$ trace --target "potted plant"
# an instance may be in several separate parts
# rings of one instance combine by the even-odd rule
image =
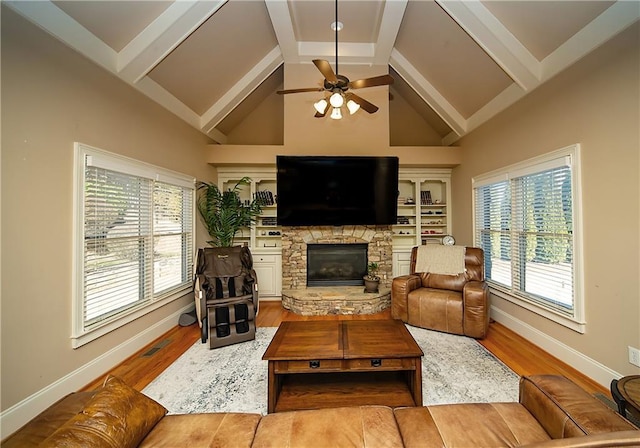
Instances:
[[[196,185],[198,190],[197,207],[212,240],[206,242],[214,247],[229,247],[233,246],[235,236],[243,227],[248,227],[255,222],[262,211],[261,203],[256,197],[251,201],[244,202],[240,199],[239,190],[244,186],[250,185],[251,179],[245,176],[237,182],[233,188],[226,191],[221,191],[216,184],[198,181]]]
[[[367,268],[367,275],[364,276],[365,290],[366,293],[374,293],[378,292],[380,278],[377,274],[378,268],[378,263],[374,262],[369,262]]]

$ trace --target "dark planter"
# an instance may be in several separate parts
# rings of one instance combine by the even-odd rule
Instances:
[[[365,276],[364,279],[365,290],[363,291],[366,293],[377,293],[378,291],[380,279],[379,277],[376,277],[374,281]]]

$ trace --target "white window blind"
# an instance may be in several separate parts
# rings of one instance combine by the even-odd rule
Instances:
[[[143,310],[149,311],[160,301],[190,288],[192,277],[194,195],[193,181],[189,186],[188,178],[157,174],[159,169],[138,162],[101,152],[81,145],[77,155],[82,164],[81,186],[78,211],[82,216],[82,231],[77,233],[82,240],[81,266],[78,267],[80,280],[74,296],[76,301],[75,338]],[[174,178],[179,181],[171,183]]]
[[[485,251],[485,272],[490,285],[498,291],[506,292],[512,298],[534,304],[547,311],[577,322],[582,322],[582,299],[579,293],[580,265],[575,258],[577,244],[576,235],[576,165],[571,156],[578,147],[571,147],[574,151],[562,151],[534,161],[507,168],[500,173],[492,173],[474,181],[475,243]]]

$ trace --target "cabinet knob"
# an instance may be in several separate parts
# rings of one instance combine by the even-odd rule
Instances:
[[[371,359],[371,366],[374,367],[380,367],[382,364],[382,360],[380,359]]]
[[[309,367],[313,369],[319,368],[320,366],[320,361],[318,360],[313,360],[309,362]]]

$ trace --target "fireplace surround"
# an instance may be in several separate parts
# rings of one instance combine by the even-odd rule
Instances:
[[[390,286],[392,279],[392,242],[393,234],[390,226],[323,226],[293,227],[283,226],[282,231],[282,302],[284,307],[300,314],[311,315],[334,314],[369,314],[378,312],[390,306]],[[379,294],[363,294],[364,286],[343,286],[321,287],[307,286],[307,246],[320,244],[334,245],[341,244],[354,244],[367,245],[367,263],[372,262],[379,263],[378,274],[381,278]]]

